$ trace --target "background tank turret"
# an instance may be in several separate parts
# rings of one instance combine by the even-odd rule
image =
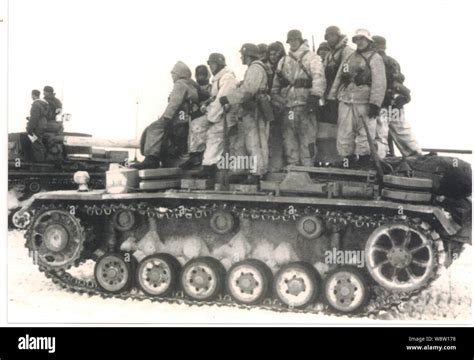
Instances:
[[[123,163],[129,158],[129,152],[125,150],[113,150],[109,148],[135,148],[139,145],[132,141],[114,141],[95,139],[89,134],[64,132],[63,121],[49,122],[44,138],[44,142],[47,152],[45,162],[37,162],[33,160],[31,142],[26,132],[8,134],[8,185],[10,202],[9,207],[11,219],[21,202],[27,199],[33,194],[48,190],[73,189],[77,187],[72,178],[76,171],[87,171],[90,176],[89,188],[100,189],[105,187],[105,172],[108,168],[110,163]]]

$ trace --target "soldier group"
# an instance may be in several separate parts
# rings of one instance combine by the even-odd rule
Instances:
[[[318,150],[318,127],[325,123],[334,125],[334,141],[339,165],[351,167],[368,164],[377,156],[383,159],[389,152],[390,137],[404,156],[420,154],[420,149],[404,116],[403,106],[410,101],[410,91],[403,85],[404,77],[397,62],[386,54],[386,40],[380,36],[372,36],[366,29],[358,29],[352,38],[355,50],[348,45],[348,39],[335,25],[326,28],[325,41],[319,46],[317,53],[313,52],[299,30],[292,30],[287,33],[288,55],[282,42],[267,44],[244,44],[240,50],[242,63],[248,66],[243,81],[239,82],[232,71],[227,67],[224,55],[217,53],[210,54],[207,64],[213,76],[211,84],[208,68],[204,65],[197,66],[194,82],[191,71],[183,62],[178,62],[171,72],[174,84],[165,113],[143,132],[141,146],[145,160],[132,166],[140,169],[164,166],[171,149],[180,149],[189,155],[188,160],[181,164],[182,169],[202,166],[203,175],[213,175],[224,152],[236,156],[255,156],[257,165],[247,182],[255,183],[269,170],[269,162],[278,162],[274,153],[282,146],[282,165],[314,166]]]
[[[49,131],[57,131],[58,125],[56,118],[62,111],[62,104],[60,100],[56,98],[53,87],[49,86],[45,86],[43,90],[43,99],[40,98],[41,94],[39,90],[32,90],[31,95],[33,101],[27,123],[26,130],[31,143],[31,150],[32,160],[36,162],[45,162],[47,152],[46,147],[48,139],[45,138],[45,134]]]

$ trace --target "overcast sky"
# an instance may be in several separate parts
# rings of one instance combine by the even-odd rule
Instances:
[[[471,125],[474,119],[471,113],[473,86],[471,64],[474,60],[472,40],[472,12],[467,1],[323,1],[223,1],[75,0],[9,0],[9,14],[1,16],[9,23],[9,97],[8,124],[10,132],[24,129],[31,102],[30,91],[52,85],[64,103],[64,110],[72,114],[72,121],[66,128],[71,131],[88,132],[98,137],[134,138],[136,113],[138,100],[138,126],[139,132],[162,113],[172,86],[170,71],[176,60],[182,60],[192,68],[205,62],[210,52],[221,52],[226,56],[228,64],[242,78],[245,69],[240,62],[238,50],[244,42],[267,43],[278,40],[285,42],[287,30],[298,27],[309,40],[313,34],[317,45],[323,38],[325,27],[337,24],[349,37],[357,28],[365,27],[373,34],[386,36],[388,43],[388,53],[398,59],[406,78],[406,84],[412,91],[412,101],[405,110],[423,147],[471,148]]]

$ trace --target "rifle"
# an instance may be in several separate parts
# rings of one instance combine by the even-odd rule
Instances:
[[[312,35],[312,51],[315,52],[316,52],[314,39],[314,35]]]

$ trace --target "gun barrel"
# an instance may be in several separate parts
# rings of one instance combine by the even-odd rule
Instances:
[[[135,149],[140,147],[138,140],[132,139],[128,139],[116,140],[95,138],[91,137],[73,136],[64,136],[62,140],[64,145],[75,146],[94,146],[112,148],[124,148]]]

